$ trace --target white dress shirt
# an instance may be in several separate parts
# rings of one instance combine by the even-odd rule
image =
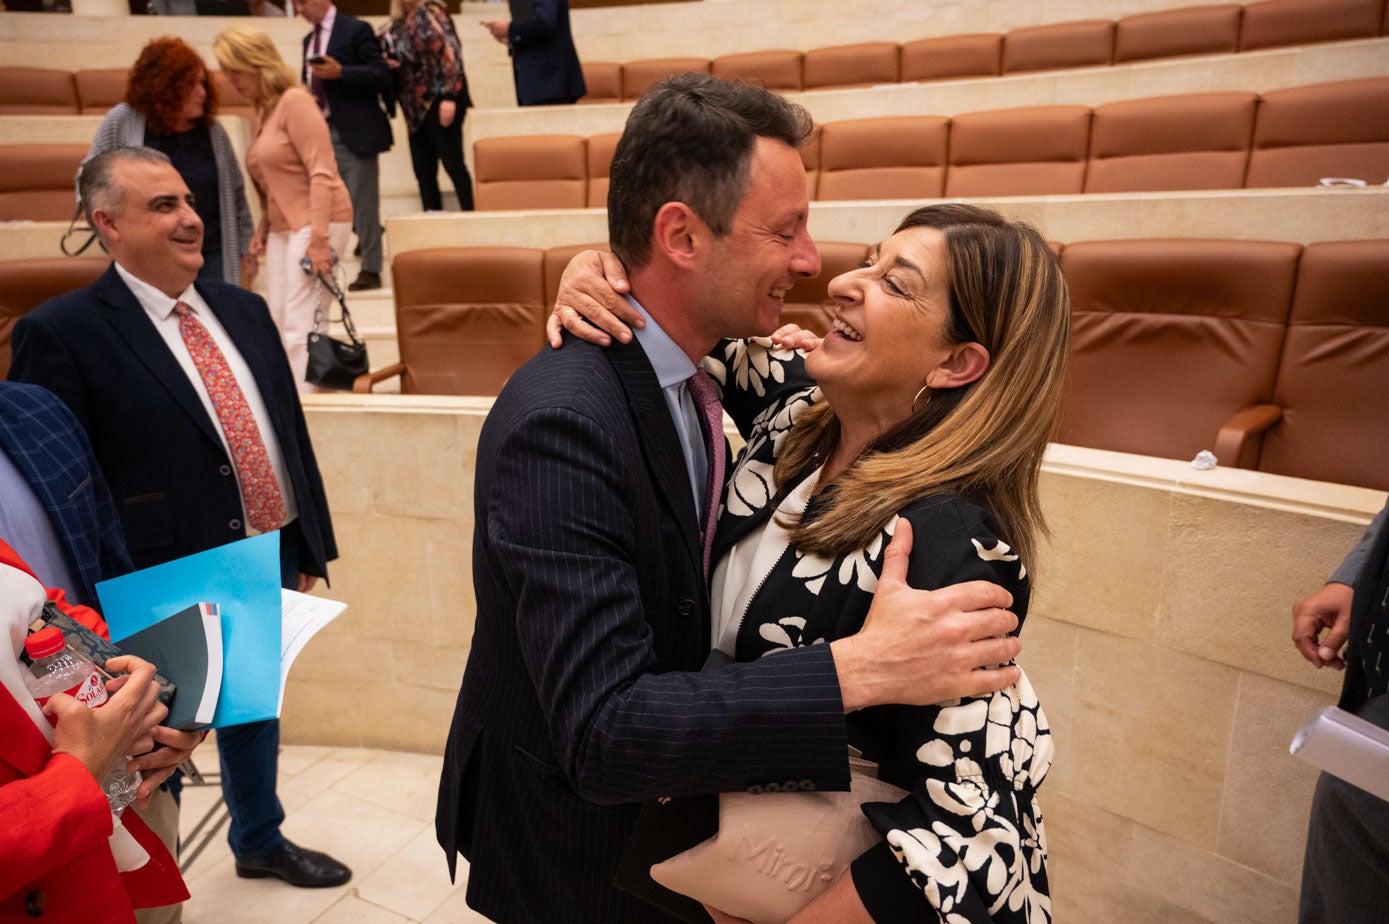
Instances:
[[[176,302],[181,301],[188,305],[221,351],[254,418],[283,498],[287,523],[297,517],[297,508],[282,453],[265,404],[249,367],[214,313],[192,285],[174,299],[135,277],[117,262],[115,269],[139,302],[194,388],[224,447],[228,445],[220,419],[179,329],[177,316],[173,313]],[[246,511],[243,498],[243,520],[248,534],[255,534]]]

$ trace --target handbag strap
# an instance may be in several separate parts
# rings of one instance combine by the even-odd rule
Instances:
[[[77,257],[84,253],[98,237],[96,230],[88,225],[78,228],[78,220],[84,217],[80,203],[74,215],[69,224],[68,228],[60,239],[60,249],[66,256]],[[76,234],[88,233],[88,238],[73,250],[69,250],[69,240]]]
[[[324,314],[322,310],[322,293],[325,289],[339,302],[341,313],[341,322],[350,341],[355,345],[359,345],[363,342],[359,337],[356,330],[342,290],[331,276],[327,276],[320,272],[317,276],[320,288],[320,297],[315,307],[314,326],[316,331],[324,321]],[[332,321],[330,316],[327,321]]]

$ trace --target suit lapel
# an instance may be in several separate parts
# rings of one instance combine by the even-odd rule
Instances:
[[[221,439],[188,377],[134,295],[119,277],[113,264],[97,284],[97,294],[109,310],[107,318],[138,360],[144,364],[175,401],[198,425],[210,439],[220,444]]]
[[[682,538],[693,561],[702,571],[702,548],[689,477],[677,432],[662,391],[648,359],[637,342],[633,341],[627,344],[616,344],[603,351],[619,377],[635,421],[639,440],[657,489],[679,526]]]

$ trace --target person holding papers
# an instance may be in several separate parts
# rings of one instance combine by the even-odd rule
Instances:
[[[0,539],[0,624],[4,629],[6,650],[0,652],[0,921],[43,917],[57,921],[135,921],[134,909],[176,905],[189,897],[173,856],[133,811],[114,818],[97,779],[124,754],[144,754],[129,765],[145,774],[139,797],[142,802],[192,749],[188,736],[157,726],[165,712],[156,697],[152,666],[134,657],[114,659],[106,666],[131,672],[100,710],[90,710],[69,696],[57,695],[41,711],[23,684],[26,668],[19,658],[27,628],[48,599],[84,626],[104,634],[104,623],[92,609],[68,603],[62,590],[45,589],[10,545]],[[167,746],[151,752],[155,742]]]
[[[134,566],[144,568],[225,544],[253,533],[280,532],[282,585],[308,591],[337,553],[325,495],[288,361],[263,298],[214,280],[198,279],[203,228],[187,186],[163,153],[146,148],[117,148],[88,160],[81,181],[82,207],[115,262],[96,283],[38,306],[15,325],[10,379],[48,387],[66,404],[86,432],[114,498]],[[351,871],[328,855],[296,847],[279,832],[284,813],[275,792],[279,731],[277,719],[218,729],[223,788],[232,819],[229,836],[238,875],[250,878],[274,876],[298,886],[337,886],[349,880]]]
[[[1293,643],[1312,665],[1346,671],[1339,707],[1389,731],[1389,524],[1388,502],[1357,545],[1323,588],[1297,602],[1293,608]],[[1319,778],[1311,809],[1300,899],[1300,924],[1383,920],[1389,891],[1389,803],[1325,772]]]

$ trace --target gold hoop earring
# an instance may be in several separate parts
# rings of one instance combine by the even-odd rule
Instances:
[[[923,409],[928,406],[933,396],[933,390],[928,382],[919,389],[914,398],[911,407],[911,414],[917,413],[917,405],[920,400],[923,393],[926,393],[926,401],[922,406]]]

